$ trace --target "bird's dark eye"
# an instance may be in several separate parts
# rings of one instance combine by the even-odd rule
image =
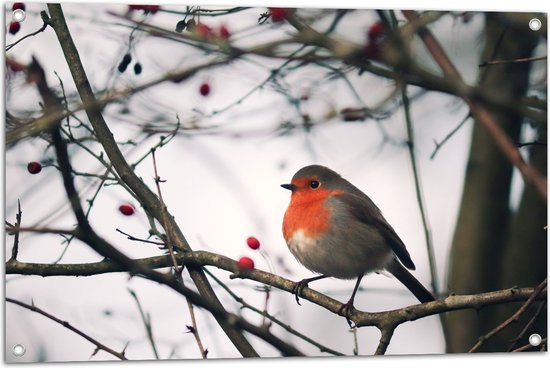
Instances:
[[[313,180],[309,184],[311,188],[314,189],[318,188],[320,185],[319,181]]]

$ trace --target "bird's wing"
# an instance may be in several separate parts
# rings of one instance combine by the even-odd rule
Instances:
[[[376,227],[387,241],[398,258],[408,269],[414,270],[415,266],[404,244],[395,231],[383,216],[380,210],[368,196],[359,191],[359,193],[350,194],[346,193],[338,195],[337,199],[341,201],[348,207],[352,215],[356,217],[360,221],[371,226]]]

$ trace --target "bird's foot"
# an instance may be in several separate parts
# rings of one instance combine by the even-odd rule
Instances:
[[[349,301],[341,306],[338,311],[338,315],[343,316],[345,317],[347,322],[351,329],[355,326],[351,319],[351,315],[355,309],[353,305],[354,301],[355,300],[351,299]]]
[[[292,294],[296,295],[295,296],[296,301],[298,305],[302,305],[301,304],[299,300],[299,295],[305,287],[307,287],[309,283],[309,279],[303,279],[302,281],[296,282],[292,290]]]
[[[295,295],[298,305],[301,305],[299,301],[299,296],[303,289],[308,286],[309,283],[318,280],[325,278],[329,276],[323,275],[313,277],[304,279],[296,283],[295,284],[291,292]]]

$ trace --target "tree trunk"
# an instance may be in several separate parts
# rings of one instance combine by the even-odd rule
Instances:
[[[509,203],[512,173],[512,166],[495,144],[484,128],[476,122],[474,127],[462,198],[451,250],[448,279],[449,292],[460,294],[471,294],[495,290],[502,286],[500,270],[509,233],[510,214]],[[505,60],[529,57],[535,46],[536,38],[525,32],[507,26],[502,20],[502,13],[486,13],[485,46],[481,61],[496,60]],[[517,101],[525,94],[529,79],[530,63],[504,63],[484,67],[481,71],[480,87],[510,101]],[[487,328],[485,321],[490,321],[493,309],[487,308],[480,311],[464,311],[449,313],[446,331],[447,352],[466,352],[475,344],[478,338],[494,327]],[[522,123],[522,118],[494,110],[490,111],[512,140],[518,140]]]
[[[547,204],[543,201],[534,187],[526,186],[518,209],[514,216],[510,228],[510,236],[505,246],[501,269],[501,288],[534,286],[542,282],[547,276],[547,232],[544,228],[547,224]],[[487,343],[487,349],[496,350],[508,346],[517,338],[527,322],[534,316],[541,303],[534,304],[521,318],[518,322],[513,324]],[[528,344],[528,339],[531,334],[536,333],[543,337],[547,336],[547,309],[545,305],[535,322],[513,346],[517,347]],[[540,173],[547,174],[547,146],[533,146],[529,148],[530,162]],[[496,313],[487,322],[492,323],[493,327],[487,325],[487,328],[493,328],[513,314],[522,304],[500,305]],[[537,128],[539,140],[546,142],[547,132],[547,125],[543,125]]]

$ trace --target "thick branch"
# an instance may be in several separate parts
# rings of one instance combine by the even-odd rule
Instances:
[[[357,326],[378,326],[381,330],[392,324],[397,326],[402,323],[433,315],[461,309],[480,309],[486,306],[503,303],[525,301],[533,294],[536,288],[512,288],[502,290],[472,295],[452,295],[442,300],[410,306],[400,309],[383,312],[372,313],[355,310],[352,314],[351,318]],[[232,273],[231,278],[240,278],[253,280],[291,293],[295,287],[296,283],[285,278],[258,269],[243,271],[239,269],[235,260],[221,255],[204,251],[195,251],[174,254],[177,262],[189,266],[214,266]],[[97,263],[81,264],[43,264],[23,263],[15,260],[6,263],[6,274],[16,274],[50,276],[91,276],[97,274],[116,272],[124,272],[123,268],[111,261],[105,260]],[[302,290],[301,297],[337,314],[343,304],[325,295],[307,287]],[[135,263],[152,268],[159,268],[170,267],[172,263],[170,257],[166,255],[135,260]],[[536,300],[544,300],[547,294],[546,288],[537,296]]]
[[[183,234],[175,222],[172,216],[166,216],[169,223],[163,223],[163,207],[156,195],[137,177],[126,161],[104,119],[99,108],[87,108],[86,113],[99,141],[105,150],[115,169],[122,179],[140,199],[143,205],[158,221],[164,225],[166,231],[175,242],[175,246],[187,250],[191,250]],[[85,106],[92,106],[96,105],[96,99],[84,70],[77,50],[65,21],[65,17],[59,4],[47,4],[51,17],[51,24],[58,38],[79,94]],[[224,310],[202,270],[197,267],[189,267],[188,270],[198,290],[208,303],[218,309]],[[240,331],[215,314],[220,325],[241,354],[248,357],[259,356]]]

